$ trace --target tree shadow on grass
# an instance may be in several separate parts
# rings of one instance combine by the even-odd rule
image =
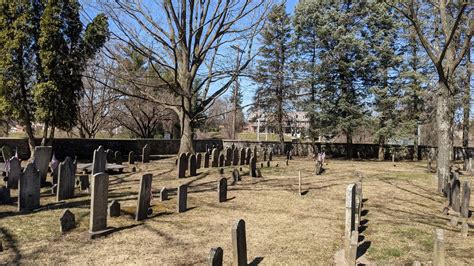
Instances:
[[[371,241],[366,241],[364,242],[357,247],[357,254],[356,258],[359,258],[365,254],[370,247],[371,245]]]
[[[22,256],[17,246],[18,242],[6,228],[0,227],[0,234],[3,235],[3,239],[4,239],[6,243],[7,244],[3,246],[4,249],[9,248],[7,249],[11,249],[14,254],[14,260],[8,263],[14,264],[18,264],[20,261],[22,257]],[[6,250],[2,251],[5,252],[5,251]]]

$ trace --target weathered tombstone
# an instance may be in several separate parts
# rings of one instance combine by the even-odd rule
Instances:
[[[108,209],[108,213],[110,217],[119,217],[121,213],[121,207],[120,203],[116,200],[114,200],[109,204]]]
[[[244,148],[240,148],[240,159],[239,157],[240,161],[239,164],[241,165],[245,165],[246,155],[245,150]]]
[[[273,154],[273,150],[270,150],[269,155],[269,161],[272,161]]]
[[[245,164],[247,165],[250,164],[250,159],[252,155],[251,149],[250,148],[246,148],[246,160]]]
[[[163,187],[160,192],[160,201],[164,201],[168,200],[168,190],[164,187]]]
[[[98,173],[93,175],[92,174],[91,199],[90,209],[91,207],[90,216],[90,223],[89,230],[92,236],[93,235],[107,229],[107,212],[108,202],[108,175],[105,173]]]
[[[29,163],[24,170],[19,180],[18,205],[18,211],[30,211],[40,207],[40,194],[41,184],[38,171],[34,163]]]
[[[219,174],[222,175],[224,174],[224,169],[222,168],[219,169]]]
[[[263,168],[264,167],[264,163],[262,162],[260,166],[260,168]]]
[[[212,167],[218,167],[219,165],[219,152],[215,147],[212,151]]]
[[[237,148],[235,148],[234,150],[233,148],[232,164],[234,166],[238,165],[239,161],[239,152]]]
[[[434,241],[433,262],[433,266],[444,266],[445,264],[445,255],[444,234],[444,230],[442,229],[435,229],[434,235],[435,239]]]
[[[123,162],[122,155],[120,151],[116,151],[114,154],[115,163],[121,165]]]
[[[100,173],[105,173],[106,169],[106,160],[107,160],[105,152],[103,147],[99,145],[98,149],[94,150],[93,157],[92,171],[92,175]]]
[[[286,162],[286,166],[290,165],[289,164],[289,160],[287,158]]]
[[[178,213],[181,213],[186,211],[187,209],[187,185],[183,184],[178,187],[178,204],[177,209]]]
[[[470,182],[468,181],[464,181],[463,184],[462,195],[460,211],[461,213],[461,217],[466,218],[468,218],[469,214],[469,207],[471,190],[470,187]]]
[[[232,162],[232,151],[228,146],[225,150],[225,166],[230,166]]]
[[[59,201],[72,198],[74,197],[75,177],[74,167],[72,159],[70,157],[66,157],[64,161],[59,164],[58,176],[57,199]]]
[[[188,167],[190,174],[190,176],[195,176],[197,175],[196,170],[197,169],[196,162],[196,155],[192,154],[191,154],[189,158],[188,157],[189,167]]]
[[[151,194],[152,178],[152,174],[146,174],[141,177],[140,182],[140,190],[139,190],[137,206],[136,213],[136,221],[140,221],[146,219],[147,217],[147,213],[150,206]]]
[[[233,225],[232,230],[232,238],[233,260],[233,265],[242,266],[246,266],[247,264],[247,254],[246,235],[245,222],[242,218]]]
[[[256,169],[256,177],[260,177],[258,178],[262,177],[262,174],[260,169]]]
[[[250,165],[251,177],[257,177],[256,170],[256,160],[254,156],[252,156],[250,160]]]
[[[71,230],[75,228],[76,227],[75,220],[75,215],[68,209],[66,209],[60,218],[60,231],[63,233]]]
[[[35,149],[34,161],[36,168],[39,172],[39,177],[41,181],[43,184],[46,180],[48,169],[49,163],[51,159],[52,153],[52,147],[50,146],[36,146]]]
[[[83,190],[88,190],[90,186],[89,177],[89,175],[85,174],[80,174],[82,175],[78,175],[77,178],[79,182],[79,184],[80,190],[85,191]]]
[[[9,160],[9,166],[10,168],[8,174],[7,187],[10,189],[17,189],[18,187],[18,182],[20,178],[21,174],[21,167],[19,159],[15,157],[14,157],[10,159]]]
[[[453,180],[451,192],[451,197],[452,207],[454,211],[459,212],[460,212],[460,181],[456,179],[454,180]]]
[[[270,167],[271,165],[270,161],[268,159],[267,163],[267,167]]]
[[[200,169],[201,167],[202,155],[201,153],[197,153],[196,156],[196,169]]]
[[[254,146],[253,151],[253,155],[255,158],[256,162],[258,162],[258,157],[257,146]]]
[[[209,152],[206,152],[204,155],[204,168],[209,168],[209,159],[210,155]]]
[[[143,147],[142,152],[142,163],[148,163],[150,160],[150,155],[151,149],[149,145],[147,144]]]
[[[266,150],[263,150],[263,161],[267,161],[267,155]]]
[[[186,155],[185,153],[181,153],[178,160],[178,178],[184,178],[186,174]]]
[[[107,149],[105,152],[106,156],[106,159],[107,163],[114,163],[114,154],[112,150],[111,149]]]
[[[219,157],[219,165],[217,166],[221,167],[224,167],[225,165],[225,158],[224,154],[220,154]]]
[[[0,187],[0,203],[7,204],[9,204],[11,201],[11,196],[10,189],[5,186],[1,186],[3,187]]]
[[[355,211],[356,207],[355,204],[356,188],[355,184],[349,184],[346,189],[345,220],[345,230],[344,247],[346,260],[349,261],[350,257],[350,251],[351,237],[352,231],[356,230],[355,225]]]
[[[1,149],[3,159],[6,164],[11,158],[12,156],[11,150],[9,146],[2,146]]]
[[[315,169],[315,173],[316,175],[320,175],[322,171],[322,165],[321,161],[317,160],[316,163]]]
[[[223,178],[220,179],[218,183],[218,202],[225,202],[227,199],[227,179],[223,177]]]
[[[240,180],[240,174],[238,170],[236,169],[234,169],[232,173],[233,181],[236,182]]]
[[[132,151],[130,151],[128,157],[128,163],[130,164],[134,164],[135,162],[135,153]]]
[[[223,264],[223,249],[220,247],[216,247],[218,248],[211,248],[208,259],[208,261],[207,265],[210,266],[222,266]]]
[[[189,169],[189,161],[191,153],[189,152],[185,153],[186,157],[185,158],[185,168],[187,172]]]

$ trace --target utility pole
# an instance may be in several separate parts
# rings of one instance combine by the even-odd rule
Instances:
[[[244,52],[242,51],[244,50],[240,49],[239,45],[231,45],[233,46],[229,46],[237,51],[236,74],[237,76],[235,82],[235,86],[233,96],[234,97],[233,102],[233,108],[232,127],[232,139],[236,139],[236,126],[237,106],[237,98],[239,94],[239,82],[238,73],[240,66],[240,54]]]

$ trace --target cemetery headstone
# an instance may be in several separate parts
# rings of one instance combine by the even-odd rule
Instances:
[[[92,175],[100,173],[105,173],[106,169],[106,162],[107,160],[105,152],[103,147],[99,145],[98,149],[94,150],[93,156],[92,171]]]
[[[188,159],[189,164],[188,168],[190,173],[190,176],[196,176],[197,174],[196,170],[197,168],[196,164],[197,160],[196,159],[196,155],[192,154],[191,154]]]
[[[68,209],[66,209],[60,218],[60,230],[63,234],[64,233],[73,229],[76,227],[75,220],[75,215]]]
[[[225,150],[225,166],[230,166],[232,162],[232,151],[228,146]]]
[[[270,150],[269,155],[269,161],[272,161],[273,154],[273,150]]]
[[[30,211],[40,207],[40,194],[41,184],[38,171],[34,163],[29,163],[24,170],[19,180],[18,205],[18,211]]]
[[[469,214],[469,207],[471,190],[470,187],[470,182],[468,181],[464,181],[463,184],[462,197],[460,210],[461,212],[461,217],[466,218],[468,218]]]
[[[216,247],[218,248],[211,248],[209,256],[207,265],[210,266],[222,266],[223,264],[223,249],[220,247]]]
[[[189,169],[189,161],[191,153],[189,152],[185,153],[186,156],[185,157],[185,168],[187,172]]]
[[[239,164],[239,151],[236,147],[235,149],[233,149],[232,161],[232,165],[235,166]]]
[[[234,169],[232,173],[233,181],[236,182],[240,180],[240,174],[238,170],[236,169]]]
[[[212,162],[212,167],[218,167],[219,165],[219,153],[217,149],[215,147],[212,151],[212,157],[211,164]]]
[[[163,201],[161,202],[168,200],[168,190],[164,187],[163,187],[160,192],[160,201]]]
[[[109,205],[108,208],[108,212],[110,217],[119,217],[121,214],[121,205],[117,200],[113,200]]]
[[[78,175],[77,179],[78,178],[80,190],[84,191],[89,189],[90,185],[89,179],[89,175],[85,174],[80,174],[82,175]]]
[[[260,169],[256,169],[256,177],[260,177],[258,178],[262,177],[262,174]]]
[[[10,189],[5,186],[1,186],[0,189],[0,203],[7,204],[9,204],[11,201],[11,196]]]
[[[444,266],[445,264],[445,255],[444,234],[444,230],[442,229],[435,229],[434,237],[435,237],[434,243],[433,260],[433,266]]]
[[[232,230],[232,238],[233,260],[233,265],[244,266],[248,265],[247,264],[247,256],[246,233],[245,222],[242,218],[233,225]]]
[[[106,230],[107,226],[107,222],[108,192],[108,175],[105,173],[99,173],[92,175],[91,196],[91,200],[90,209],[91,207],[90,216],[90,223],[89,230],[91,234],[97,233],[101,231]]]
[[[178,213],[181,213],[186,211],[187,209],[187,185],[183,184],[178,187],[178,204],[177,208]]]
[[[178,163],[178,178],[184,178],[186,174],[186,155],[185,153],[181,153],[179,156]]]
[[[39,172],[39,177],[41,181],[43,184],[46,180],[49,164],[52,154],[52,147],[50,146],[36,146],[35,149],[34,162],[36,167]]]
[[[250,158],[250,165],[251,177],[257,177],[256,170],[256,161],[255,157],[252,156],[251,160]]]
[[[255,157],[256,163],[258,161],[258,157],[257,146],[254,146],[253,151],[253,156]]]
[[[348,265],[356,265],[357,255],[358,241],[358,237],[359,235],[357,230],[353,230],[351,234],[350,245],[349,258],[347,259]]]
[[[220,179],[218,183],[218,202],[225,202],[227,199],[227,179],[223,177],[223,178]]]
[[[106,156],[106,159],[107,163],[114,163],[114,153],[111,149],[107,149],[105,152]]]
[[[225,165],[225,158],[224,154],[220,154],[219,157],[219,167],[224,167]]]
[[[267,155],[266,150],[263,150],[263,161],[267,161]]]
[[[219,174],[222,175],[224,174],[224,169],[222,168],[219,169]]]
[[[243,165],[245,165],[246,155],[245,150],[244,148],[240,148],[240,163],[238,164]]]
[[[115,159],[115,163],[121,165],[122,165],[123,161],[121,152],[120,151],[116,151],[114,154]]]
[[[452,184],[451,195],[452,207],[454,211],[459,212],[460,212],[460,181],[456,179],[454,179]]]
[[[248,165],[250,164],[250,159],[252,155],[251,153],[252,153],[250,148],[247,148],[245,154],[246,152],[246,160],[245,164]]]
[[[140,221],[146,219],[147,217],[147,213],[150,206],[151,194],[152,178],[152,174],[146,174],[141,177],[140,182],[140,188],[138,198],[136,213],[136,221]]]
[[[151,149],[149,145],[147,144],[143,147],[142,152],[142,163],[148,163],[150,160],[150,155]]]
[[[270,167],[271,165],[270,161],[268,159],[267,163],[267,167]]]
[[[201,153],[197,153],[196,156],[196,169],[200,169],[201,167],[202,155]]]
[[[348,260],[350,257],[350,248],[352,230],[353,232],[355,229],[355,208],[356,208],[355,204],[356,188],[355,184],[349,184],[346,189],[345,220],[345,234],[344,243],[345,256]]]
[[[130,151],[128,157],[128,163],[131,164],[135,164],[135,153],[132,151]]]
[[[209,152],[206,152],[204,155],[204,168],[209,168],[209,159],[210,155]]]
[[[21,174],[21,167],[19,159],[15,157],[11,157],[13,158],[9,159],[9,166],[10,168],[8,174],[7,187],[10,189],[17,189],[18,187],[18,182],[20,178]]]
[[[74,167],[72,159],[70,157],[66,157],[64,161],[59,164],[58,176],[57,199],[59,201],[72,198],[74,197],[75,177]]]

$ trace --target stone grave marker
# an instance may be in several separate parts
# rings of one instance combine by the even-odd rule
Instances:
[[[256,162],[258,162],[258,157],[257,146],[255,145],[253,149],[253,153],[252,154],[255,158]]]
[[[143,147],[142,152],[142,163],[149,163],[150,159],[150,155],[151,149],[149,145],[147,144]]]
[[[64,233],[73,229],[76,228],[75,219],[75,215],[68,209],[66,209],[63,213],[60,218],[60,230],[63,234]]]
[[[245,150],[244,148],[240,148],[240,159],[239,157],[240,161],[239,164],[241,165],[245,165],[246,155]]]
[[[271,165],[270,161],[268,159],[267,163],[267,167],[270,167]]]
[[[209,168],[209,161],[210,157],[209,159],[210,155],[209,152],[206,152],[204,155],[204,168]]]
[[[258,178],[262,177],[262,174],[260,169],[256,169],[256,177],[260,177]]]
[[[256,170],[256,161],[255,157],[252,156],[251,160],[250,158],[250,163],[251,177],[257,177]]]
[[[245,222],[242,218],[233,225],[232,230],[232,238],[233,260],[233,265],[244,266],[248,265],[247,264],[247,254],[246,235]]]
[[[345,230],[344,247],[346,260],[350,262],[350,255],[351,237],[352,231],[356,230],[355,225],[355,213],[356,207],[355,203],[356,191],[356,184],[351,184],[347,186],[346,191],[345,217]]]
[[[138,198],[136,213],[136,221],[140,221],[146,219],[147,217],[148,210],[150,206],[151,194],[152,178],[152,174],[146,174],[141,177],[140,182],[140,188]]]
[[[39,176],[39,172],[36,167],[35,163],[29,163],[24,170],[19,180],[18,205],[18,211],[30,211],[40,207],[40,194],[41,184]]]
[[[186,155],[185,153],[181,153],[179,156],[178,163],[178,178],[184,178],[186,174],[186,161],[187,163]]]
[[[202,158],[202,154],[201,153],[197,153],[196,156],[196,169],[200,169],[201,167]]]
[[[191,154],[188,159],[189,164],[188,168],[190,173],[190,176],[196,176],[197,174],[196,170],[197,168],[196,164],[197,160],[196,159],[196,155],[192,154]]]
[[[223,177],[222,179],[221,177],[218,183],[218,202],[225,202],[227,199],[227,179]]]
[[[211,248],[208,259],[208,261],[207,265],[210,266],[222,266],[223,264],[223,249],[220,247],[216,247],[218,248]]]
[[[470,182],[468,181],[464,181],[463,184],[462,196],[461,203],[460,211],[461,213],[461,217],[466,218],[468,218],[469,214],[469,207],[471,190],[470,187]]]
[[[234,169],[232,173],[233,181],[236,182],[240,180],[240,174],[238,170],[236,169]]]
[[[224,169],[222,168],[219,169],[219,174],[223,175],[224,173]]]
[[[100,173],[105,173],[106,169],[106,162],[107,160],[105,152],[103,147],[99,145],[98,149],[94,150],[93,156],[93,160],[92,175]]]
[[[225,166],[230,166],[232,162],[232,151],[228,146],[225,150]]]
[[[9,166],[10,168],[8,173],[7,188],[12,189],[17,189],[18,187],[18,182],[22,173],[21,172],[21,167],[19,159],[15,157],[12,157],[9,161]]]
[[[236,148],[234,149],[233,150],[232,161],[232,165],[234,166],[238,165],[239,161],[239,152],[237,148]]]
[[[219,165],[217,166],[221,167],[224,167],[225,165],[225,158],[224,154],[220,154],[219,157]]]
[[[39,172],[39,177],[41,181],[43,184],[46,180],[49,164],[52,154],[52,147],[50,146],[36,146],[35,149],[34,161],[36,168]]]
[[[245,164],[248,165],[250,164],[250,160],[252,155],[251,153],[252,153],[250,148],[246,148],[246,153],[245,151],[246,156],[246,160]]]
[[[212,162],[212,167],[218,167],[219,165],[219,152],[215,147],[212,151],[212,157],[211,164]]]
[[[128,157],[128,163],[131,164],[135,164],[135,153],[132,151],[130,151]]]
[[[106,159],[107,163],[114,163],[114,153],[111,149],[107,149],[105,152],[106,156]]]
[[[451,195],[452,207],[454,211],[459,212],[460,212],[460,181],[456,179],[454,179],[452,184]]]
[[[59,164],[58,176],[57,199],[59,201],[72,198],[74,197],[75,179],[75,174],[73,161],[70,157],[66,157],[64,161]]]
[[[10,189],[5,186],[1,186],[0,189],[0,203],[7,204],[11,203],[12,200],[11,197]]]
[[[116,151],[114,154],[115,159],[115,163],[121,165],[122,165],[123,161],[121,152],[120,151]]]
[[[270,150],[269,155],[269,161],[272,161],[273,154],[273,150]]]
[[[163,201],[161,202],[168,200],[168,192],[167,188],[163,187],[160,192],[160,201]]]
[[[77,178],[80,190],[84,191],[89,189],[90,185],[89,179],[89,175],[85,174],[80,174],[82,175],[78,175]]]
[[[187,209],[187,185],[183,184],[178,187],[178,204],[177,209],[178,213],[181,213],[186,211]]]
[[[121,214],[121,204],[116,200],[114,200],[109,204],[108,209],[108,213],[110,217],[119,217]]]
[[[108,175],[105,173],[98,173],[93,175],[92,174],[91,199],[90,209],[91,207],[90,216],[90,223],[89,230],[92,235],[98,233],[107,229],[108,199]]]
[[[263,150],[263,161],[267,161],[267,155],[266,150]]]

